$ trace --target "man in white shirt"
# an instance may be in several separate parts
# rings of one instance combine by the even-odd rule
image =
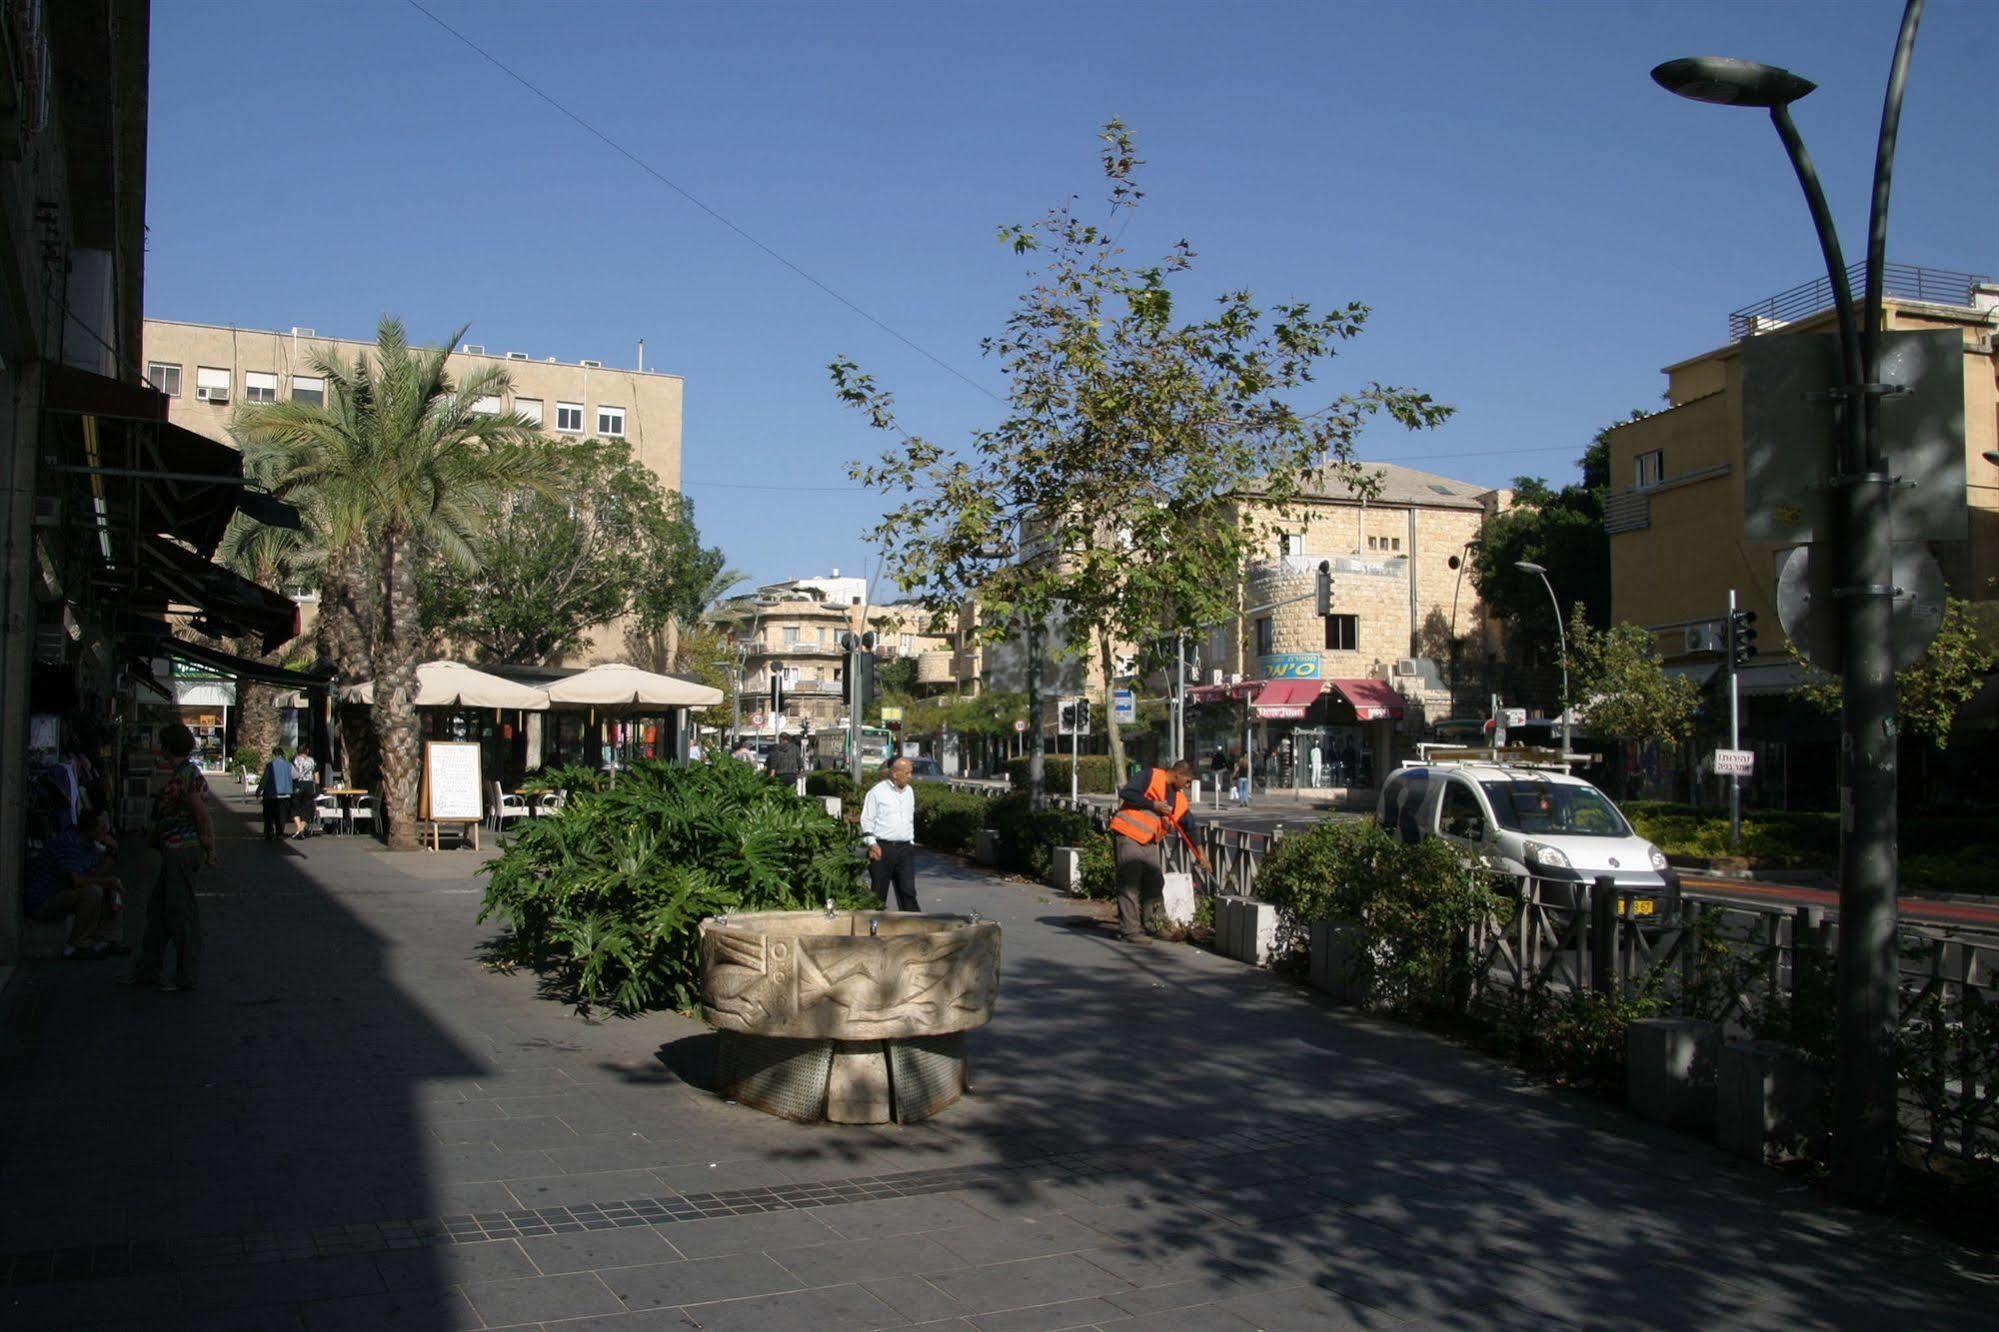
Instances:
[[[860,827],[870,864],[871,885],[878,899],[886,907],[890,883],[894,883],[897,911],[920,912],[915,885],[914,858],[914,828],[915,796],[910,784],[913,766],[905,757],[890,762],[887,778],[870,789],[863,802]]]

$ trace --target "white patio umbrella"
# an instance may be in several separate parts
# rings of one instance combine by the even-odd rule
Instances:
[[[544,711],[550,706],[550,695],[540,688],[508,680],[455,661],[440,660],[420,664],[417,669],[418,690],[415,702],[418,707],[463,707]],[[342,702],[372,705],[375,685],[369,680],[341,690]]]
[[[612,709],[639,707],[705,707],[719,705],[724,699],[720,690],[676,677],[642,670],[625,663],[607,663],[550,683],[546,692],[551,703],[581,705]]]

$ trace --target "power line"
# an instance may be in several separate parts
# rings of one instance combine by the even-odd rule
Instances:
[[[874,326],[981,393],[996,401],[1005,402],[999,395],[857,304],[782,254],[663,173],[431,11],[419,0],[406,0],[409,5],[458,41],[597,139],[751,245]]]

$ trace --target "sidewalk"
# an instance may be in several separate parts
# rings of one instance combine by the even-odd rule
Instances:
[[[1999,1299],[1935,1239],[1820,1203],[1773,1173],[1741,1167],[1691,1139],[1638,1127],[1602,1105],[1519,1083],[1502,1067],[1416,1032],[1330,1008],[1295,987],[1192,948],[1117,946],[1088,907],[931,856],[920,867],[926,908],[979,911],[1004,925],[1006,958],[995,1022],[970,1038],[976,1093],[929,1123],[905,1129],[794,1125],[721,1102],[695,1085],[711,1045],[700,1024],[670,1014],[587,1023],[537,995],[534,977],[483,968],[473,853],[391,856],[360,838],[265,846],[240,798],[221,818],[223,870],[202,881],[209,954],[197,993],[135,992],[111,983],[118,963],[30,963],[0,999],[0,1326],[175,1328],[944,1328],[948,1329],[1466,1327],[1982,1326]]]

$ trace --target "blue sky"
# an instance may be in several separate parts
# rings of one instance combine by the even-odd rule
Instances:
[[[1805,210],[1774,133],[1760,113],[1692,105],[1656,90],[1646,71],[1678,54],[1730,54],[1786,65],[1822,85],[1795,109],[1855,261],[1861,256],[1873,142],[1900,5],[1878,2],[1239,4],[592,4],[423,1],[441,17],[773,250],[996,394],[1004,385],[977,350],[1027,281],[1027,267],[993,240],[998,223],[1030,220],[1072,192],[1097,197],[1095,129],[1114,113],[1138,131],[1149,197],[1125,243],[1141,259],[1185,235],[1201,257],[1179,288],[1184,302],[1245,286],[1262,298],[1373,306],[1369,330],[1324,369],[1313,405],[1373,378],[1420,387],[1459,409],[1446,427],[1418,435],[1377,426],[1361,453],[1491,484],[1528,472],[1563,480],[1599,425],[1660,398],[1659,367],[1726,341],[1728,311],[1822,273]],[[545,356],[629,366],[643,337],[649,365],[686,376],[684,481],[706,536],[759,581],[868,565],[863,536],[884,505],[846,482],[845,464],[884,443],[831,397],[824,365],[849,354],[896,392],[906,424],[947,442],[997,418],[999,404],[837,303],[566,119],[401,0],[261,7],[155,0],[147,309],[152,316],[367,337],[385,309],[431,340],[470,320],[472,341]],[[1999,172],[1990,134],[1999,11],[1989,0],[1931,0],[1907,97],[1889,248],[1894,261],[1993,273]]]

